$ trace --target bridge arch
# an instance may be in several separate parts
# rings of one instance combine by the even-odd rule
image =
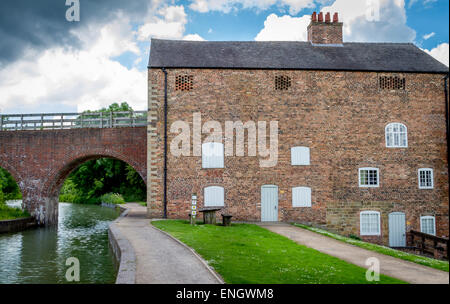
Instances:
[[[134,168],[145,182],[147,181],[147,127],[97,128],[80,128],[53,130],[38,130],[0,131],[0,166],[9,171],[18,184],[22,192],[24,208],[34,216],[41,225],[51,225],[57,223],[58,215],[58,199],[62,184],[69,174],[80,165],[87,161],[102,158],[110,158],[122,161]]]
[[[145,184],[147,184],[146,173],[146,167],[142,168],[136,160],[115,151],[106,151],[99,149],[94,149],[68,156],[61,164],[53,169],[47,176],[43,185],[42,192],[41,192],[45,202],[46,202],[44,219],[45,223],[57,224],[58,215],[58,207],[60,191],[64,182],[70,174],[80,166],[89,161],[105,158],[119,160],[131,166],[141,177]]]

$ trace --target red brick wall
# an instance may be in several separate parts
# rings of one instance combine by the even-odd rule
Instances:
[[[259,168],[259,157],[225,157],[225,169],[202,169],[200,157],[175,157],[168,154],[168,215],[172,218],[186,218],[189,213],[191,193],[196,192],[199,196],[199,206],[203,205],[203,187],[219,184],[225,188],[226,211],[234,215],[234,220],[259,221],[261,212],[260,193],[261,185],[274,184],[279,186],[279,220],[300,222],[324,226],[341,233],[359,235],[359,211],[364,210],[381,211],[382,235],[370,240],[386,244],[388,236],[387,215],[394,210],[406,212],[408,229],[420,229],[419,219],[421,215],[436,215],[438,236],[448,236],[448,189],[445,126],[445,106],[442,75],[422,74],[399,74],[406,79],[406,90],[402,92],[379,90],[378,82],[379,73],[361,72],[195,69],[168,69],[168,125],[178,120],[188,122],[192,128],[192,113],[201,111],[202,121],[215,120],[221,122],[223,131],[225,121],[264,121],[277,120],[279,124],[279,151],[278,164],[272,168]],[[155,174],[153,190],[154,199],[148,208],[155,217],[162,215],[163,139],[163,74],[161,70],[149,69],[149,87],[154,88],[151,97],[155,109],[153,161]],[[401,122],[408,127],[408,148],[385,148],[385,126],[392,122]],[[358,187],[358,171],[359,167],[376,167],[380,169],[380,187],[370,189]],[[307,186],[312,188],[312,208],[292,208],[291,187]],[[294,146],[308,146],[311,150],[311,165],[299,167],[290,164],[290,149]],[[418,190],[417,171],[421,167],[433,167],[435,187],[431,190]],[[186,92],[175,91],[175,77],[180,74],[194,75],[194,90]],[[293,86],[287,91],[274,91],[274,79],[277,74],[291,76]],[[177,134],[169,134],[169,150],[171,141]]]
[[[65,179],[71,171],[86,161],[103,157],[117,158],[133,166],[145,181],[147,181],[146,162],[147,136],[145,127],[138,128],[88,129],[65,130],[0,132],[0,166],[7,170],[12,174],[22,191],[24,205],[28,211],[38,218],[42,223],[53,224],[57,222],[58,209],[57,204],[60,189]]]
[[[336,23],[311,22],[307,29],[308,33],[308,41],[314,44],[343,44],[343,23],[336,22]]]

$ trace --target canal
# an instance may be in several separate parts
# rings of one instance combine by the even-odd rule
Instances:
[[[74,257],[80,261],[80,283],[93,284],[91,283],[107,284],[114,283],[116,278],[117,270],[112,252],[109,247],[108,236],[108,225],[119,216],[119,212],[113,209],[99,206],[59,203],[59,227],[34,229],[12,234],[0,234],[0,284],[13,284],[20,283],[35,284],[66,284],[66,272],[72,265],[66,266],[66,259]],[[20,205],[20,201],[8,204]]]

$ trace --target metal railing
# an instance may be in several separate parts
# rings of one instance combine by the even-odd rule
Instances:
[[[122,112],[96,112],[74,113],[53,113],[31,114],[18,114],[4,115],[0,114],[0,131],[40,130],[70,129],[85,128],[107,128],[130,127],[136,127],[147,126],[147,111],[124,111]]]

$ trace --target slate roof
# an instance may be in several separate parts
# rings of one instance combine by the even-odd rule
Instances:
[[[152,39],[149,64],[149,68],[218,68],[241,69],[271,69],[328,70],[395,72],[447,73],[450,69],[411,43],[346,43],[342,45],[324,46],[313,45],[309,42],[297,42],[219,41],[187,41]]]

